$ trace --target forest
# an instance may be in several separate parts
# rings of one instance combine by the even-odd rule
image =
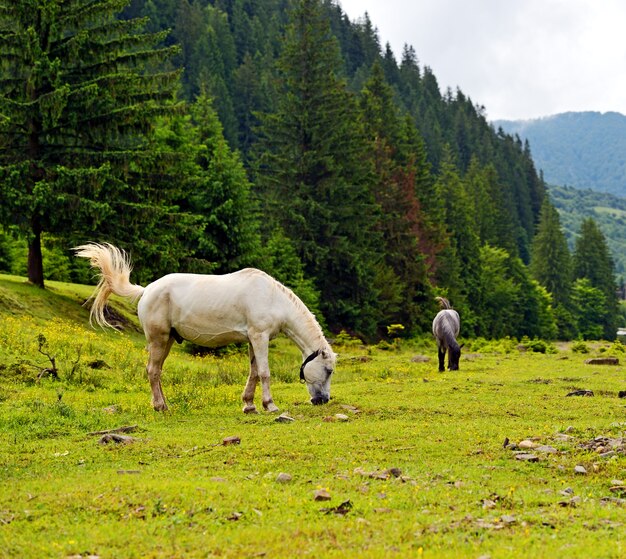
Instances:
[[[543,170],[547,183],[582,189],[591,189],[621,197],[626,196],[626,167],[623,156],[626,149],[626,116],[616,112],[598,112],[588,111],[562,113],[543,118],[517,121],[498,120],[492,123],[497,127],[502,127],[505,131],[529,140],[533,148],[533,156],[535,163]]]
[[[22,276],[43,288],[47,279],[85,283],[94,281],[85,263],[74,257],[70,248],[88,241],[110,242],[130,252],[134,262],[133,281],[144,284],[170,272],[225,273],[249,266],[261,268],[292,288],[315,314],[328,333],[346,332],[366,340],[428,333],[439,295],[448,298],[462,317],[462,337],[574,339],[613,339],[622,317],[617,297],[614,264],[606,240],[593,219],[583,219],[573,250],[569,248],[558,216],[528,143],[488,124],[486,110],[458,89],[441,91],[435,76],[408,44],[397,59],[389,45],[381,45],[375,25],[367,15],[351,22],[336,0],[0,0],[0,271]]]

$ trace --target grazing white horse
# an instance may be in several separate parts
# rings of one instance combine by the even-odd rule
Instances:
[[[442,309],[434,318],[432,326],[432,330],[437,342],[439,366],[439,371],[442,372],[446,369],[444,364],[446,351],[448,349],[448,370],[458,370],[462,346],[459,346],[456,339],[460,331],[460,317],[456,310],[452,309],[451,305],[447,299],[440,297],[435,297]]]
[[[77,256],[88,258],[92,266],[100,270],[100,281],[94,293],[90,318],[101,326],[109,326],[104,313],[108,298],[113,294],[138,301],[137,313],[147,339],[149,355],[147,372],[151,386],[153,408],[158,411],[168,410],[160,380],[163,364],[175,340],[180,343],[185,339],[205,347],[220,347],[230,343],[247,341],[249,345],[250,372],[242,398],[244,405],[243,411],[250,414],[257,411],[253,401],[257,382],[261,383],[263,408],[270,412],[278,411],[270,392],[270,372],[268,358],[269,341],[281,331],[291,338],[302,352],[303,360],[300,370],[300,381],[306,383],[313,404],[323,404],[329,402],[331,377],[335,367],[336,357],[314,316],[292,291],[262,271],[255,269],[245,269],[225,275],[169,274],[144,287],[130,283],[131,262],[125,252],[109,244],[88,243],[74,248]]]

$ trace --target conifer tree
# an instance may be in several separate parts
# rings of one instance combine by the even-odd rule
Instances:
[[[198,249],[195,253],[196,258],[202,258],[212,263],[215,271],[221,273],[230,272],[256,263],[260,248],[258,213],[252,198],[251,187],[238,154],[230,149],[223,135],[223,129],[210,100],[206,95],[201,95],[192,105],[190,111],[192,124],[197,136],[195,140],[198,150],[196,158],[198,183],[190,197],[192,214],[204,216],[205,226],[200,235]]]
[[[588,279],[591,286],[601,291],[604,296],[604,307],[596,310],[602,318],[599,322],[603,329],[602,334],[607,339],[613,339],[617,328],[618,300],[616,293],[617,282],[614,271],[614,263],[604,236],[602,232],[591,217],[582,222],[579,235],[576,240],[573,256],[573,271],[574,279]]]
[[[571,297],[572,269],[571,256],[561,227],[558,212],[546,196],[542,205],[537,233],[532,242],[530,267],[533,277],[552,295],[559,331],[559,336],[563,338],[572,338],[575,334],[575,327],[573,318],[571,314]]]
[[[371,145],[370,153],[374,166],[373,194],[382,211],[379,228],[384,246],[383,255],[389,270],[385,279],[386,290],[381,290],[381,295],[387,295],[389,299],[380,301],[385,314],[383,326],[393,323],[401,323],[412,333],[417,325],[423,331],[429,321],[420,310],[434,301],[428,274],[429,270],[428,252],[422,253],[421,248],[429,242],[432,234],[417,194],[429,178],[429,174],[422,143],[417,132],[400,113],[393,101],[393,91],[386,81],[381,64],[376,63],[361,95],[361,106],[366,134]],[[396,294],[391,294],[391,286],[396,288]]]
[[[443,221],[446,225],[447,245],[442,251],[438,259],[437,272],[437,285],[445,289],[450,300],[464,317],[465,331],[468,333],[479,328],[480,316],[478,312],[480,308],[481,280],[480,244],[473,215],[469,209],[471,205],[466,186],[457,169],[450,147],[445,145],[441,167],[435,186],[443,211]]]
[[[45,233],[92,235],[103,231],[121,216],[126,222],[108,233],[122,238],[125,230],[135,232],[145,212],[159,213],[171,197],[163,184],[157,206],[151,193],[143,193],[136,178],[143,173],[142,162],[144,139],[155,117],[170,109],[173,92],[178,80],[178,72],[159,73],[152,69],[174,52],[175,48],[159,48],[166,33],[149,34],[142,31],[143,20],[118,21],[115,16],[127,5],[128,0],[0,0],[0,116],[0,198],[4,201],[0,210],[0,223],[17,225],[28,235],[29,249],[28,275],[31,282],[43,287],[41,236]]]
[[[341,64],[337,42],[331,33],[319,0],[301,0],[293,13],[280,62],[281,88],[278,94],[276,112],[262,116],[262,137],[257,147],[257,180],[264,203],[265,218],[277,223],[294,244],[308,276],[313,277],[322,296],[321,305],[330,325],[348,328],[370,335],[374,333],[378,321],[375,283],[378,241],[376,206],[369,190],[370,170],[355,100],[339,77]]]
[[[593,286],[591,281],[587,278],[577,278],[573,285],[572,292],[572,306],[576,321],[579,335],[584,339],[589,340],[597,340],[607,336],[605,326],[609,318],[607,315],[607,299],[605,294],[599,289]],[[615,337],[616,331],[610,332],[610,340]]]

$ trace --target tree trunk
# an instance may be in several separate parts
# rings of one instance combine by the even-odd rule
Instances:
[[[28,262],[28,278],[31,283],[39,287],[44,288],[43,262],[42,260],[41,237],[41,228],[37,220],[37,222],[33,224],[33,238],[29,241]]]

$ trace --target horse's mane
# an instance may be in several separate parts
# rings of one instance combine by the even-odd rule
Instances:
[[[442,297],[437,297],[435,298],[439,303],[440,307],[443,309],[452,309],[452,307],[450,303],[446,298]]]
[[[278,290],[284,293],[297,309],[300,312],[306,317],[306,327],[311,333],[311,334],[319,337],[326,342],[326,339],[320,326],[315,316],[302,301],[290,288],[275,280],[275,284]]]
[[[318,337],[327,345],[327,341],[322,329],[315,316],[298,296],[289,288],[277,280],[267,274],[261,270],[254,269],[254,272],[257,272],[266,276],[273,280],[273,285],[279,292],[283,293],[301,315],[302,315],[306,318],[305,327],[312,337]]]
[[[250,275],[259,275],[268,278],[271,282],[275,289],[287,297],[287,298],[300,314],[304,316],[306,320],[305,327],[312,337],[317,337],[327,343],[324,333],[315,316],[298,296],[289,288],[262,270],[255,268],[246,268],[240,271],[245,272]]]

